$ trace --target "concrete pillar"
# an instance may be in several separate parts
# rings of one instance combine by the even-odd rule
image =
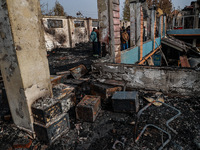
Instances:
[[[135,37],[136,33],[136,1],[134,0],[130,0],[130,34],[131,32],[130,37],[130,46],[132,47],[136,45],[136,41]]]
[[[149,17],[147,19],[147,40],[151,39],[151,17],[150,19],[151,14],[150,16],[151,12],[150,10],[146,11],[149,12],[148,15]]]
[[[113,0],[109,0],[108,5],[109,13],[108,11],[109,15],[109,29],[110,27],[109,31],[109,35],[110,39],[109,43],[111,58],[112,62],[115,62],[115,48],[114,33],[114,25],[113,12],[113,8],[112,10],[113,6]]]
[[[162,36],[166,36],[167,32],[167,18],[168,17],[164,16],[164,35]]]
[[[175,26],[175,21],[176,19],[174,15],[173,19],[172,28],[173,31]]]
[[[48,62],[46,55],[47,55],[45,46],[43,30],[41,23],[41,18],[40,1],[36,0],[19,0],[15,1],[11,0],[0,0],[0,57],[1,69],[5,87],[13,120],[16,125],[21,128],[29,131],[33,131],[33,120],[31,114],[31,106],[33,102],[39,98],[44,96],[48,96],[52,95],[50,77]]]
[[[112,53],[111,52],[109,48],[109,39],[110,41],[109,37],[110,39],[109,34],[109,9],[108,0],[99,0],[97,1],[98,3],[98,11],[99,27],[99,35],[100,39],[99,39],[102,44],[105,44],[105,48],[107,52],[108,50],[108,53]]]
[[[100,31],[99,29],[100,35],[100,42],[105,43],[111,58],[112,62],[119,63],[121,62],[121,54],[120,43],[121,45],[120,38],[120,25],[119,0],[98,0],[98,12],[100,27]]]
[[[70,48],[72,48],[73,47],[72,42],[72,34],[71,27],[70,18],[67,19],[68,26],[68,30],[69,38]]]
[[[163,33],[163,16],[160,16],[159,27],[159,35],[162,39]]]
[[[139,46],[140,46],[140,42],[141,28],[141,4],[142,3],[138,2],[136,4],[136,17],[137,15],[136,20],[136,45]]]
[[[143,28],[144,24],[143,19],[143,10],[141,6],[140,10],[141,9],[140,11],[141,13],[140,17],[141,15],[141,20],[140,23],[141,21],[140,27],[141,25],[140,30],[141,28],[140,37],[140,62],[142,60],[143,56]]]
[[[151,40],[154,40],[155,30],[154,31],[154,26],[156,22],[156,7],[154,6],[152,6],[151,17]]]
[[[198,29],[199,25],[199,6],[198,2],[195,2],[195,17],[194,22],[195,20],[194,27],[196,29]]]
[[[93,29],[92,24],[93,23],[92,19],[88,18],[87,21],[87,27],[88,37],[89,40],[90,36],[90,35]]]
[[[195,2],[195,14],[194,25],[194,29],[198,29],[199,25],[199,6],[198,2]],[[197,38],[193,39],[193,47],[196,47],[197,39],[195,39]]]
[[[120,32],[120,13],[119,0],[113,0],[112,5],[110,9],[111,10],[113,11],[110,13],[113,13],[113,17],[110,17],[111,20],[113,20],[113,27],[112,24],[110,24],[110,28],[115,28],[113,29],[115,30],[111,29],[111,35],[113,30],[114,31],[114,35],[112,39],[113,41],[114,39],[114,50],[115,58],[114,62],[117,63],[121,63],[121,47]]]

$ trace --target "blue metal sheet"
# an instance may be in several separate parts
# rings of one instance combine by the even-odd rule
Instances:
[[[161,66],[161,54],[154,54],[153,57],[154,65],[157,66]]]
[[[155,49],[157,49],[161,44],[161,38],[159,37],[154,40],[158,43],[155,43]],[[158,45],[157,46],[157,44],[158,44]]]
[[[140,47],[136,47],[132,49],[127,51],[123,51],[121,54],[121,63],[128,64],[135,64],[138,60],[139,62],[140,54]],[[143,57],[147,55],[151,52],[153,51],[153,41],[150,41],[143,44]],[[159,45],[160,47],[161,42],[161,38],[159,37],[155,39],[157,40],[155,41],[159,44],[157,45],[156,43],[155,45],[155,49],[159,47],[157,46]]]
[[[151,42],[148,42],[144,44],[143,45],[143,57],[150,53],[153,49],[153,41],[149,41]]]
[[[135,64],[139,59],[139,47],[136,47],[128,51],[123,51],[121,55],[121,63],[128,64]]]
[[[181,29],[179,30],[173,30],[167,31],[167,34],[171,34],[175,35],[174,34],[182,35],[186,34],[189,35],[193,36],[191,35],[196,35],[200,34],[200,29]]]

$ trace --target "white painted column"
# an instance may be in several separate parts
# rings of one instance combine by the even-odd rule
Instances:
[[[40,1],[36,0],[19,0],[15,1],[11,0],[0,0],[0,57],[1,69],[5,87],[13,120],[16,125],[21,128],[25,129],[29,131],[33,131],[33,122],[31,110],[31,106],[34,101],[41,97],[46,96],[52,96],[50,77],[49,69],[45,44],[43,30],[41,22],[41,18]]]

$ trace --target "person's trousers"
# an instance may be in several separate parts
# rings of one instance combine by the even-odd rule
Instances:
[[[122,46],[123,50],[128,49],[128,41],[127,43],[123,43]]]
[[[93,54],[98,54],[98,42],[93,42]]]

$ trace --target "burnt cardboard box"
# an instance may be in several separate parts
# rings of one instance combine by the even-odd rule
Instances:
[[[60,102],[56,99],[50,98],[41,99],[43,98],[39,99],[33,103],[31,107],[34,120],[34,122],[37,122],[41,124],[45,124],[44,125],[48,123],[53,119],[55,118],[53,117],[60,116],[58,115],[62,114],[62,107]]]
[[[109,85],[101,83],[94,82],[90,84],[91,88],[91,94],[94,95],[101,96],[101,98],[105,100],[110,98],[116,91],[121,91],[122,89],[122,87]]]
[[[76,115],[77,119],[88,122],[94,122],[98,114],[101,109],[101,100],[100,96],[96,96],[86,95],[78,104],[76,107]]]
[[[68,132],[70,128],[69,117],[70,116],[66,113],[64,113],[59,116],[55,117],[52,121],[45,125],[40,124],[38,123],[34,123],[34,129],[36,136],[38,139],[38,140],[46,143],[51,144],[64,133]]]
[[[60,83],[53,87],[53,92],[54,98],[59,100],[60,101],[62,106],[62,110],[63,112],[67,112],[71,107],[75,106],[76,103],[75,88],[72,86]]]
[[[76,79],[79,79],[83,76],[89,71],[87,69],[84,65],[80,65],[71,69],[70,70],[71,75]]]
[[[137,91],[121,91],[117,92],[113,95],[112,99],[112,103],[113,109],[115,112],[138,112],[139,108],[139,104],[138,93]]]

